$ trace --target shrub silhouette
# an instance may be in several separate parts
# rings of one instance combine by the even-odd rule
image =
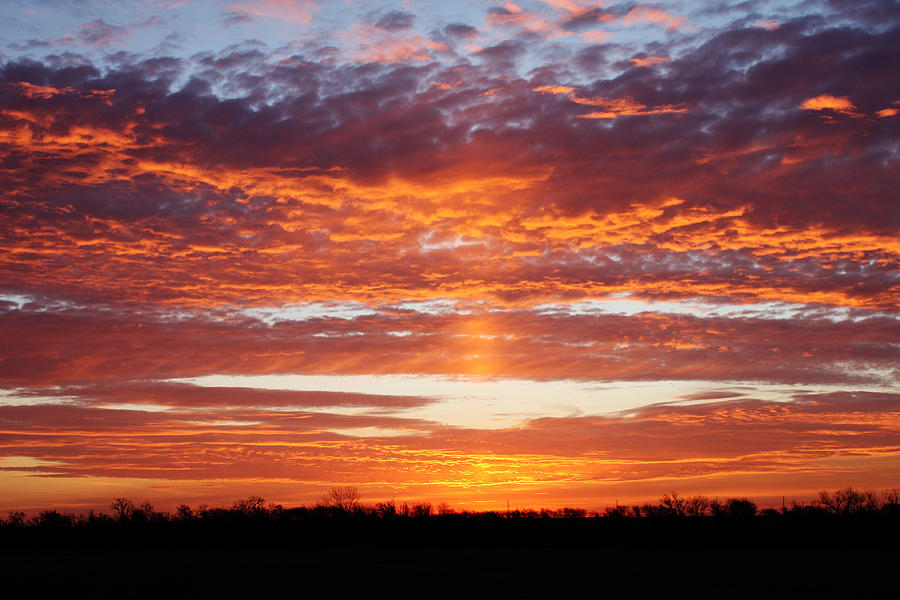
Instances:
[[[731,517],[740,518],[749,518],[755,516],[757,512],[757,507],[755,503],[745,498],[730,498],[725,501],[724,510],[725,514]]]

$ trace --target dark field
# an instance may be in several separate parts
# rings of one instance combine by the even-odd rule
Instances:
[[[0,556],[4,587],[28,589],[28,597],[78,596],[128,598],[283,597],[330,597],[388,596],[536,598],[570,596],[603,597],[639,593],[737,596],[854,597],[873,592],[896,593],[900,521],[896,514],[882,512],[839,515],[813,510],[750,516],[550,517],[478,513],[389,518],[321,509],[263,510],[253,513],[221,509],[202,516],[116,519],[100,515],[71,522],[49,519],[1,527]]]
[[[605,548],[508,546],[482,547],[386,547],[369,544],[315,549],[258,546],[196,547],[189,546],[35,547],[4,550],[2,555],[4,587],[29,590],[29,597],[83,595],[126,598],[194,598],[214,595],[256,597],[261,593],[281,593],[296,597],[312,594],[335,598],[356,597],[382,590],[393,596],[456,597],[467,594],[525,598],[554,597],[584,587],[590,597],[649,591],[660,593],[720,594],[724,597],[813,593],[827,598],[838,592],[855,598],[867,592],[896,590],[899,553],[896,548],[836,547],[707,547],[700,546]]]

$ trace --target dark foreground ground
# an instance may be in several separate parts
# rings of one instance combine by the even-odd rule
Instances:
[[[446,518],[394,521],[339,518],[297,522],[254,521],[250,518],[211,523],[163,524],[99,524],[92,528],[19,528],[0,537],[0,576],[5,590],[23,589],[27,592],[4,597],[183,598],[241,597],[245,598],[474,597],[518,598],[617,597],[670,596],[723,597],[897,597],[900,553],[895,519],[817,519],[793,523],[782,517],[766,520],[759,517],[744,521],[707,519],[645,519],[457,520]]]
[[[32,548],[2,552],[4,589],[25,589],[28,594],[5,597],[107,597],[111,598],[302,597],[352,598],[372,596],[385,591],[389,597],[498,597],[503,598],[612,597],[649,592],[655,595],[741,597],[863,597],[876,592],[895,598],[900,554],[896,549],[840,548],[647,548],[611,549],[494,547],[490,548],[393,548],[389,550],[375,546],[352,546],[317,550],[255,547],[231,548],[164,547],[160,548]]]

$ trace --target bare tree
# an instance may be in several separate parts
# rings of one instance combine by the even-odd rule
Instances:
[[[844,515],[860,511],[865,505],[866,498],[864,494],[857,491],[851,487],[847,487],[836,491],[832,494],[826,491],[821,491],[819,494],[818,503],[829,511],[837,515]]]
[[[265,512],[265,501],[262,497],[256,496],[252,496],[235,502],[233,506],[233,510],[247,515],[258,515]]]
[[[686,513],[690,516],[704,516],[706,513],[710,506],[710,499],[701,495],[686,498]]]
[[[133,517],[136,507],[133,501],[127,498],[120,497],[117,498],[111,503],[110,508],[115,512],[116,516],[119,521],[126,521]]]
[[[360,495],[357,487],[351,486],[342,486],[340,487],[333,487],[323,498],[323,505],[329,507],[345,512],[353,512],[360,508]]]
[[[394,500],[390,498],[390,500],[379,502],[375,505],[375,514],[382,518],[391,518],[397,516],[397,507]]]
[[[450,515],[455,513],[455,510],[451,507],[445,502],[441,502],[436,509],[438,514],[442,516]]]
[[[686,516],[688,505],[688,501],[686,498],[678,496],[676,492],[672,491],[671,494],[664,494],[660,501],[660,504],[667,513],[677,516]]]

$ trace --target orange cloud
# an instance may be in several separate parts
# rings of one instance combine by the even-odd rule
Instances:
[[[819,111],[824,110],[828,110],[852,116],[859,116],[855,105],[846,97],[836,97],[829,94],[821,94],[821,95],[807,99],[800,106],[801,109]]]
[[[540,87],[533,88],[532,91],[545,94],[568,94],[574,91],[574,88],[566,86],[538,86]]]
[[[20,457],[0,462],[0,478],[16,477],[17,500],[7,499],[3,509],[26,507],[32,482],[35,495],[43,475],[79,479],[79,489],[64,488],[66,502],[83,503],[113,479],[134,486],[135,479],[166,488],[166,501],[181,501],[205,480],[221,481],[198,501],[208,501],[223,488],[273,490],[272,501],[315,501],[323,488],[341,482],[360,486],[368,500],[394,496],[398,492],[438,500],[500,502],[512,491],[526,507],[559,506],[579,487],[582,505],[601,508],[625,488],[649,500],[670,489],[740,489],[746,494],[816,492],[823,478],[839,476],[865,487],[890,487],[890,469],[881,472],[873,465],[896,465],[900,456],[897,396],[859,393],[845,396],[816,395],[785,402],[764,402],[746,399],[687,406],[652,406],[626,415],[535,419],[518,427],[496,430],[451,428],[394,417],[349,417],[326,413],[237,409],[227,415],[184,407],[164,412],[55,406],[0,407],[4,456]],[[391,427],[408,434],[346,435],[343,431]],[[781,478],[778,486],[766,487],[764,478]],[[14,426],[25,418],[33,425],[26,430]]]
[[[0,252],[6,264],[30,265],[34,270],[60,269],[58,282],[97,290],[116,289],[118,295],[128,290],[115,282],[129,273],[155,273],[165,282],[173,276],[155,263],[163,257],[190,271],[217,255],[221,261],[219,275],[168,289],[172,302],[286,302],[327,298],[332,294],[375,301],[409,298],[525,295],[535,300],[569,294],[594,297],[625,290],[641,294],[719,295],[879,307],[897,302],[897,291],[889,287],[866,296],[847,289],[811,290],[790,281],[771,286],[744,282],[717,283],[687,280],[658,282],[624,279],[609,285],[573,280],[547,286],[541,274],[522,274],[521,269],[547,248],[557,252],[576,252],[630,243],[650,244],[671,252],[734,250],[785,263],[811,257],[829,264],[874,254],[887,258],[900,256],[900,247],[892,236],[873,233],[840,233],[828,227],[770,228],[748,221],[745,207],[716,212],[672,204],[631,205],[574,218],[531,212],[529,200],[553,174],[552,168],[497,176],[504,163],[481,160],[475,152],[442,173],[432,173],[428,182],[398,179],[366,185],[344,176],[341,170],[304,175],[263,168],[230,169],[202,168],[187,162],[128,158],[161,142],[136,121],[118,131],[80,125],[60,134],[35,133],[32,127],[46,128],[44,115],[6,112],[24,125],[2,132],[5,141],[30,150],[23,156],[53,155],[70,161],[84,155],[85,145],[92,147],[91,162],[80,169],[47,172],[44,187],[111,185],[125,177],[152,177],[178,191],[214,190],[222,195],[238,189],[248,198],[270,197],[279,200],[261,224],[244,223],[244,238],[205,241],[193,239],[196,231],[164,232],[151,222],[135,224],[109,219],[95,220],[92,232],[60,230],[56,225],[31,224],[31,233]],[[446,240],[467,239],[472,243],[452,251],[426,250],[430,265],[439,257],[443,264],[404,283],[388,277],[363,283],[351,270],[365,244],[382,243],[384,259],[423,252],[420,240],[428,232]],[[585,98],[571,95],[573,103],[606,108],[597,118],[685,111],[683,107],[665,106],[650,108],[629,99]],[[59,256],[95,261],[105,257],[107,268],[69,280]],[[341,251],[329,259],[309,255],[310,229]],[[300,258],[316,277],[300,283],[289,276]],[[535,88],[540,93],[571,94],[567,85]],[[266,275],[246,280],[239,275],[246,268]],[[702,160],[718,165],[726,158],[711,156]],[[149,293],[153,288],[134,286],[135,294]],[[262,257],[273,258],[263,270],[258,263]],[[245,246],[241,239],[254,240],[251,246]]]
[[[570,100],[578,104],[602,107],[607,110],[577,115],[578,118],[591,119],[615,119],[622,116],[636,116],[656,114],[684,113],[688,110],[685,106],[665,105],[650,108],[629,98],[586,98],[573,95]]]
[[[16,82],[12,85],[19,87],[23,96],[29,99],[38,99],[45,100],[56,96],[68,94],[76,94],[86,98],[99,98],[104,100],[107,104],[111,104],[111,98],[115,93],[116,89],[81,91],[68,86],[60,88],[36,85],[26,82]],[[25,113],[17,113],[21,115]]]
[[[663,105],[651,108],[630,98],[591,98],[578,96],[574,93],[575,89],[568,86],[549,85],[532,88],[533,92],[545,94],[567,95],[571,101],[577,104],[602,107],[607,110],[578,115],[578,118],[597,119],[613,119],[623,116],[632,116],[656,114],[682,113],[687,111],[687,107],[672,105]],[[660,57],[652,57],[648,60]]]
[[[649,56],[645,57],[636,57],[629,60],[633,63],[639,67],[652,67],[653,65],[668,62],[667,58],[660,56]]]

